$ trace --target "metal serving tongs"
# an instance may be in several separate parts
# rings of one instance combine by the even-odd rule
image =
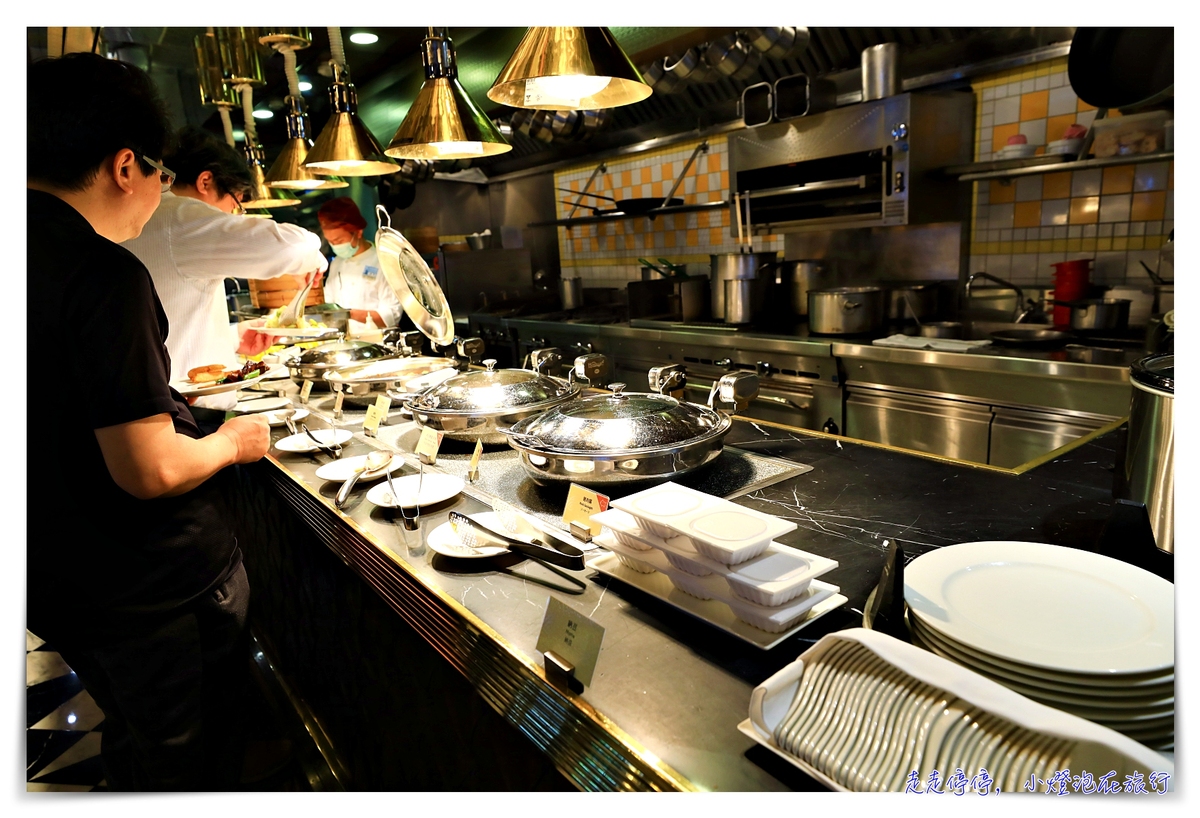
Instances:
[[[459,512],[451,510],[449,514],[450,522],[461,543],[469,548],[498,547],[529,557],[572,584],[579,591],[567,591],[571,593],[583,593],[587,586],[580,580],[555,569],[555,565],[572,570],[581,570],[585,567],[583,552],[567,543],[559,540],[554,546],[547,542],[548,536],[544,539],[536,538],[529,542],[521,541],[495,531]]]
[[[313,273],[306,276],[305,284],[288,304],[279,316],[278,322],[280,327],[299,327],[299,321],[303,314],[303,308],[308,295],[314,284],[318,273]]]
[[[320,451],[330,454],[336,459],[340,459],[342,452],[342,446],[335,442],[331,444],[323,442],[312,433],[302,420],[299,425],[301,430],[314,442]],[[334,439],[336,442],[336,429]]]

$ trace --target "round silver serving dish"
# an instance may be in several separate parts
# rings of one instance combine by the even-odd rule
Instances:
[[[403,402],[418,425],[441,431],[451,438],[470,441],[481,440],[485,443],[504,443],[507,436],[500,430],[579,396],[581,386],[527,369],[495,369],[496,360],[485,360],[486,369],[459,374]]]
[[[363,341],[345,340],[323,343],[286,362],[287,367],[293,381],[300,384],[309,379],[314,382],[313,390],[326,391],[330,388],[324,377],[329,371],[352,364],[391,359],[399,357],[399,352],[391,348]]]
[[[533,480],[539,484],[576,483],[600,486],[670,479],[697,470],[719,456],[732,421],[728,415],[709,407],[680,401],[668,395],[652,393],[624,393],[624,384],[611,384],[612,394],[585,396],[516,423],[507,430],[509,445],[520,453],[522,465]]]
[[[340,388],[345,397],[345,402],[354,405],[364,406],[373,404],[378,396],[393,390],[406,393],[423,391],[456,374],[458,362],[451,358],[423,356],[410,356],[375,360],[339,367],[325,372],[324,379],[336,389]]]

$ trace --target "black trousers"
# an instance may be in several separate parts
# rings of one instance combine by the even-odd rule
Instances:
[[[108,787],[114,790],[222,791],[237,787],[244,746],[244,710],[249,679],[249,638],[246,623],[250,592],[245,569],[240,565],[227,581],[209,595],[186,606],[178,614],[148,634],[94,648],[61,648],[50,634],[46,635],[105,714],[100,751]]]

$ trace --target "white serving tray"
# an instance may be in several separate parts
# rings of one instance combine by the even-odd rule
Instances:
[[[588,559],[586,565],[600,573],[617,579],[655,597],[748,643],[765,650],[772,648],[789,638],[829,612],[838,608],[847,602],[847,597],[837,593],[814,606],[803,620],[788,630],[778,634],[765,631],[740,620],[727,605],[716,600],[701,600],[675,588],[667,575],[661,572],[643,574],[621,564],[615,554],[608,553]]]
[[[1003,718],[1031,731],[1077,742],[1068,763],[1072,771],[1091,771],[1096,777],[1115,769],[1117,782],[1136,770],[1147,776],[1156,770],[1172,775],[1169,785],[1174,790],[1174,765],[1172,760],[1115,731],[1031,700],[968,669],[891,636],[863,628],[854,628],[828,634],[752,691],[748,718],[738,725],[738,730],[832,789],[843,791],[847,789],[804,761],[776,746],[774,738],[775,728],[787,714],[800,684],[806,660],[817,657],[842,640],[857,642],[909,676],[955,696],[993,715]]]

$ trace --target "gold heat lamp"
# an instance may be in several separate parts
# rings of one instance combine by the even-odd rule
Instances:
[[[333,62],[333,81],[330,87],[331,115],[305,160],[305,169],[322,176],[378,176],[399,171],[400,165],[385,153],[381,146],[358,117],[356,92],[346,68]]]
[[[293,206],[299,205],[301,201],[282,190],[268,188],[265,183],[265,156],[262,146],[257,144],[247,144],[245,151],[246,158],[252,181],[252,186],[241,203],[243,208],[267,208]]]
[[[426,79],[385,152],[389,156],[400,159],[446,160],[469,159],[509,152],[512,147],[489,118],[478,109],[459,82],[455,54],[445,32],[430,28],[428,36],[422,41],[422,60]]]
[[[490,100],[513,107],[547,110],[585,110],[610,108],[639,102],[649,97],[653,92],[606,27],[530,27],[487,94]]]
[[[319,176],[304,166],[313,144],[307,137],[308,115],[301,110],[300,102],[290,95],[287,99],[290,109],[286,115],[287,139],[282,150],[265,176],[265,182],[268,188],[291,190],[323,190],[349,187],[349,183],[336,176]]]

